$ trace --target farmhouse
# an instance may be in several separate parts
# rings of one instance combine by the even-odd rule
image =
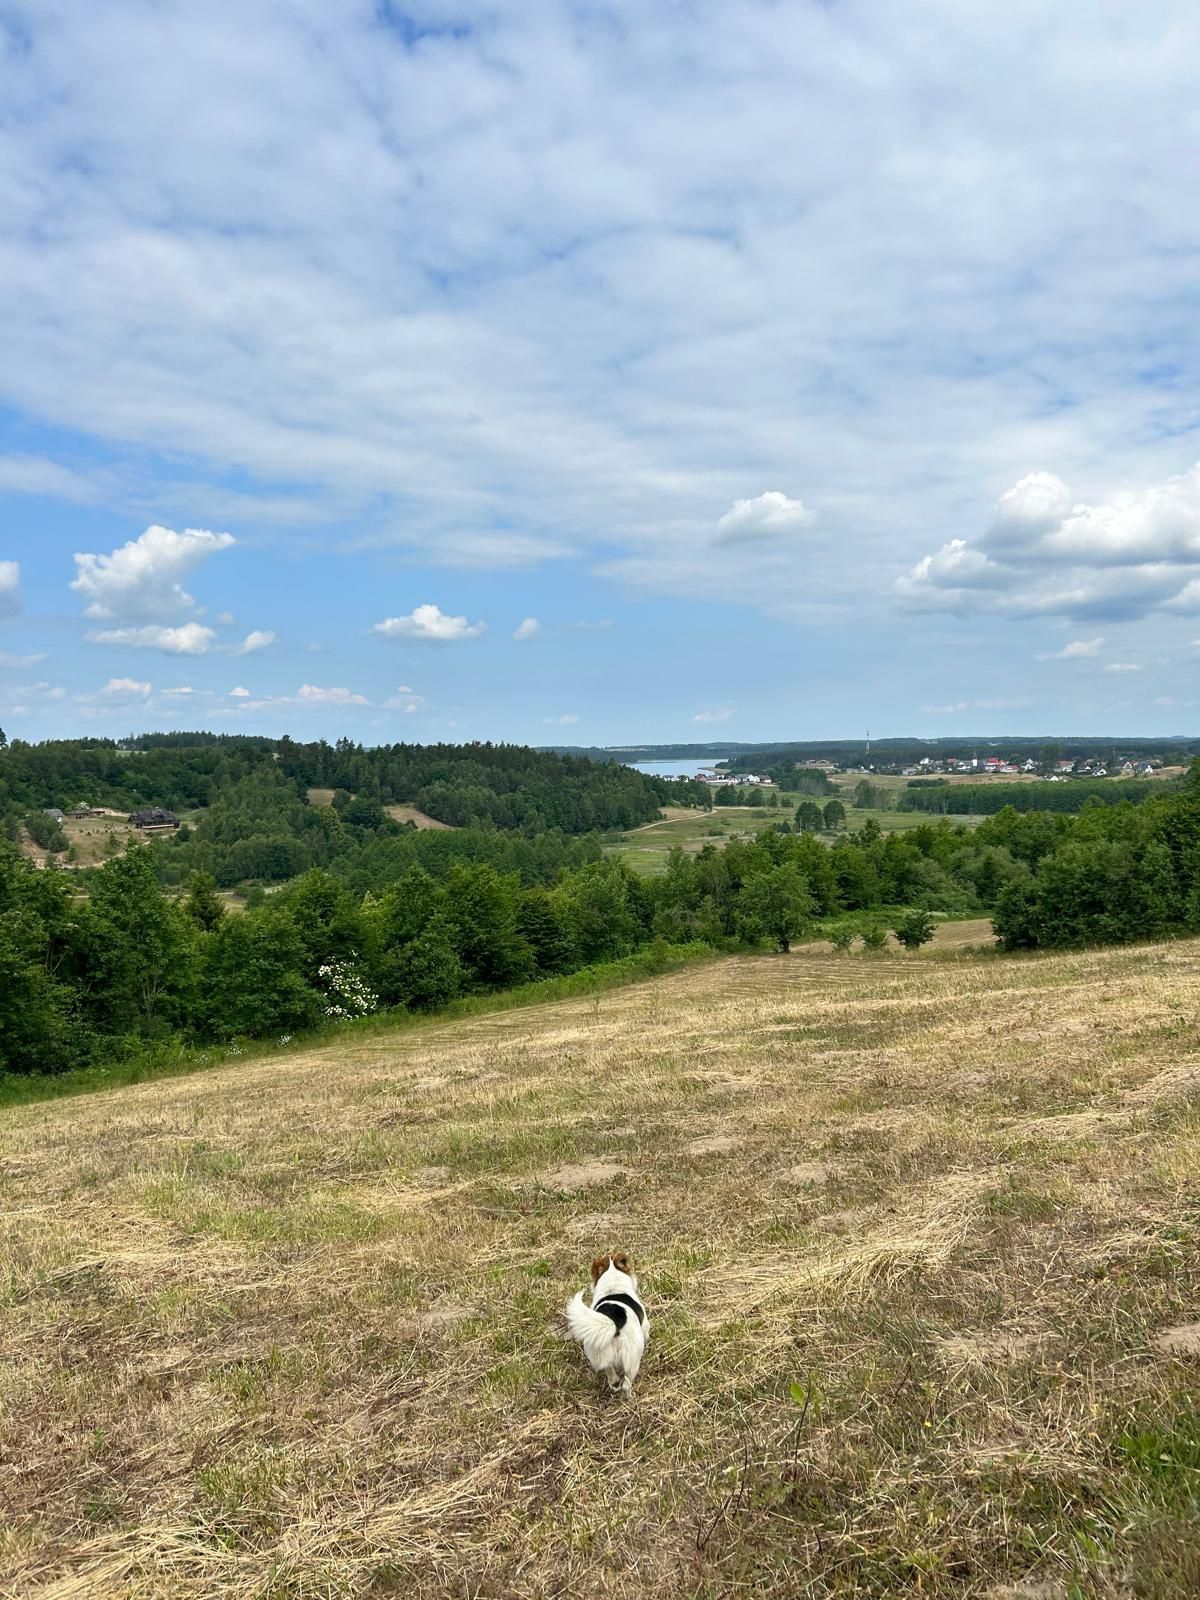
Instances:
[[[172,813],[160,807],[153,807],[132,812],[129,817],[129,821],[132,826],[139,829],[158,828],[178,828],[180,824],[178,818]]]
[[[47,807],[43,809],[43,814],[50,816],[57,823],[61,824],[64,819],[64,814],[61,809],[54,807]]]

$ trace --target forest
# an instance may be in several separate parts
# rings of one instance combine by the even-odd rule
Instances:
[[[1096,805],[1108,806],[1141,801],[1158,792],[1168,792],[1177,786],[1172,779],[1103,779],[1071,778],[1058,782],[1000,782],[954,783],[933,779],[914,779],[900,796],[897,809],[944,815],[993,815],[1007,808],[1020,812],[1037,811],[1076,813]]]
[[[844,947],[856,934],[877,948],[889,926],[908,944],[928,938],[932,915],[990,914],[1003,950],[1055,948],[1153,938],[1200,930],[1200,762],[1179,785],[1107,782],[1076,811],[1004,807],[972,830],[944,816],[886,835],[872,819],[850,832],[840,801],[832,838],[817,837],[827,819],[814,794],[797,815],[748,840],[672,854],[661,878],[639,878],[606,851],[605,836],[656,816],[662,803],[707,803],[704,786],[645,778],[630,769],[505,746],[359,747],[164,737],[133,751],[100,742],[11,747],[0,754],[6,818],[29,817],[31,805],[144,801],[194,807],[194,822],[84,870],[36,869],[7,838],[0,838],[0,1072],[54,1073],[188,1044],[278,1037],[334,1020],[396,1009],[418,1011],[623,959],[656,944],[785,950],[796,940],[825,934]],[[466,819],[465,826],[419,830],[386,814],[393,799]],[[1054,797],[1088,784],[985,786]],[[219,890],[241,884],[244,903],[232,908]]]
[[[945,819],[884,835],[873,821],[828,843],[780,823],[751,841],[674,853],[662,878],[641,880],[591,842],[534,840],[485,830],[386,837],[352,854],[350,868],[311,867],[239,913],[226,908],[210,872],[193,863],[181,891],[164,888],[157,857],[185,845],[135,846],[88,874],[36,868],[0,843],[0,1068],[10,1073],[57,1072],[184,1042],[280,1037],[321,1023],[389,1009],[432,1010],[461,995],[482,994],[620,959],[648,946],[702,941],[716,949],[787,948],[796,939],[858,928],[871,946],[884,925],[902,928],[906,913],[991,914],[1003,949],[1053,948],[1161,937],[1200,929],[1200,775],[1194,770],[1182,790],[1135,803],[1090,808],[1074,816],[1007,809],[971,831]],[[405,853],[408,844],[432,851],[425,859]]]
[[[342,739],[336,745],[177,733],[127,741],[65,741],[0,747],[0,831],[15,842],[23,826],[40,845],[62,853],[68,843],[45,815],[45,808],[162,806],[186,818],[177,835],[154,846],[156,867],[163,882],[178,884],[193,869],[210,872],[222,888],[249,880],[280,883],[314,866],[335,866],[361,878],[411,860],[483,859],[537,877],[597,853],[595,844],[576,851],[566,841],[621,830],[655,819],[662,805],[706,806],[709,791],[701,784],[648,777],[617,763],[596,763],[510,745],[398,745],[367,748]],[[404,803],[470,836],[447,841],[415,840],[384,808]],[[309,788],[330,790],[332,805],[310,805]]]

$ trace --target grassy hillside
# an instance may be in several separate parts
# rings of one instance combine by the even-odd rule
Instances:
[[[1199,1593],[1197,1421],[1200,1187],[1200,943],[1011,960],[960,954],[727,958],[605,996],[454,1022],[6,1114],[0,1126],[3,1241],[0,1589],[40,1597],[708,1595],[1170,1597]],[[605,1397],[561,1332],[560,1311],[596,1250],[621,1244],[637,1256],[655,1335],[632,1402]]]
[[[671,850],[677,846],[692,855],[711,844],[720,848],[732,838],[750,839],[782,822],[792,822],[797,805],[809,796],[784,792],[781,808],[723,805],[710,811],[668,806],[664,808],[662,818],[623,833],[607,852],[621,857],[640,876],[657,876],[665,871]],[[908,831],[932,820],[923,813],[878,809],[851,809],[852,785],[839,787],[838,796],[846,806],[846,831],[854,832],[873,820],[883,833]],[[954,825],[973,828],[985,819],[970,815],[955,815]],[[836,835],[822,834],[823,841],[831,843]]]

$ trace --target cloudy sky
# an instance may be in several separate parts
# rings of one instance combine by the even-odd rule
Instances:
[[[1192,0],[738,0],[408,0],[0,0],[0,727],[24,738],[177,726],[380,739],[493,737],[582,742],[957,733],[1200,730],[1200,13]]]

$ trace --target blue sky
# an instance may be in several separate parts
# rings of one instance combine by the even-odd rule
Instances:
[[[1189,0],[971,0],[616,3],[186,0],[0,0],[0,726],[22,738],[185,726],[375,740],[487,737],[576,743],[1003,732],[1193,732],[1200,727],[1200,99],[1200,14]]]

